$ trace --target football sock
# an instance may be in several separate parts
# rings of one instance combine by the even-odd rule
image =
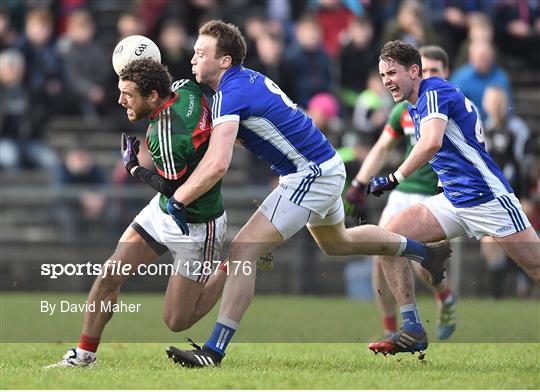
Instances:
[[[91,337],[83,334],[81,334],[79,343],[77,347],[77,348],[88,352],[95,353],[97,350],[100,340],[100,338]]]
[[[383,327],[386,333],[387,332],[393,332],[397,331],[397,319],[396,315],[387,315],[383,317]]]
[[[397,252],[396,251],[396,256],[401,256],[416,261],[420,263],[427,259],[428,253],[426,245],[417,241],[409,239],[401,235],[401,243],[399,248]]]
[[[411,332],[415,334],[423,333],[424,329],[420,321],[420,317],[418,312],[417,303],[411,303],[413,304],[408,304],[400,307],[400,312],[402,316],[403,322],[402,328],[406,331]]]
[[[447,287],[445,290],[436,294],[436,298],[440,301],[445,304],[452,302],[454,296],[453,295],[452,291]]]
[[[226,348],[239,326],[239,323],[233,320],[223,317],[218,317],[216,324],[210,337],[204,345],[218,353],[219,355],[224,356]]]

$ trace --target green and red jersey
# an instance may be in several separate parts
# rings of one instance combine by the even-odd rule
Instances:
[[[150,118],[146,138],[146,142],[154,164],[159,174],[169,180],[180,180],[179,184],[185,182],[199,163],[207,150],[211,131],[211,113],[202,91],[196,82],[186,79],[175,81],[172,86],[173,96],[166,102],[156,109]],[[219,217],[224,211],[221,193],[221,180],[206,193],[186,207],[188,223],[203,223]],[[168,213],[166,208],[168,200],[166,195],[160,194],[160,206],[163,212]]]
[[[415,130],[413,122],[408,111],[408,102],[404,101],[394,106],[390,114],[389,120],[385,126],[383,131],[388,133],[396,138],[405,137],[405,147],[404,160],[408,157],[416,142]],[[408,193],[413,193],[429,195],[435,194],[437,189],[438,179],[430,164],[426,164],[414,172],[406,179],[401,182],[396,189]]]

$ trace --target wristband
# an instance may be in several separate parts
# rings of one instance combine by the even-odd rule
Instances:
[[[137,169],[141,166],[137,165],[135,166],[133,166],[130,170],[130,174],[133,176],[137,175],[135,174]]]
[[[397,171],[393,173],[395,179],[396,179],[398,183],[400,183],[407,178],[405,177],[398,171]]]

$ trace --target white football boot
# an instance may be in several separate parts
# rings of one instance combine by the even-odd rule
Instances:
[[[89,367],[94,365],[96,361],[96,357],[95,353],[91,353],[87,351],[73,348],[70,348],[64,356],[62,360],[56,363],[51,365],[45,366],[46,369],[54,368],[77,367]]]

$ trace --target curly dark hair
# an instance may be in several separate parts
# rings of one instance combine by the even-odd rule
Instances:
[[[171,89],[172,78],[166,66],[165,66],[151,58],[142,58],[130,62],[120,71],[119,78],[124,81],[132,81],[137,85],[137,89],[141,95],[146,97],[150,95],[153,90],[155,90],[160,98],[165,98],[169,96]]]
[[[246,56],[247,48],[245,40],[237,26],[230,23],[226,23],[221,20],[211,20],[202,26],[199,31],[199,35],[207,35],[216,38],[217,42],[216,47],[216,54],[218,57],[227,55],[231,56],[233,65],[242,64]]]
[[[411,45],[399,40],[390,41],[385,44],[380,52],[379,61],[387,61],[389,60],[394,61],[404,66],[408,69],[415,64],[420,68],[419,75],[422,76],[421,72],[422,68],[421,57],[419,52]]]

